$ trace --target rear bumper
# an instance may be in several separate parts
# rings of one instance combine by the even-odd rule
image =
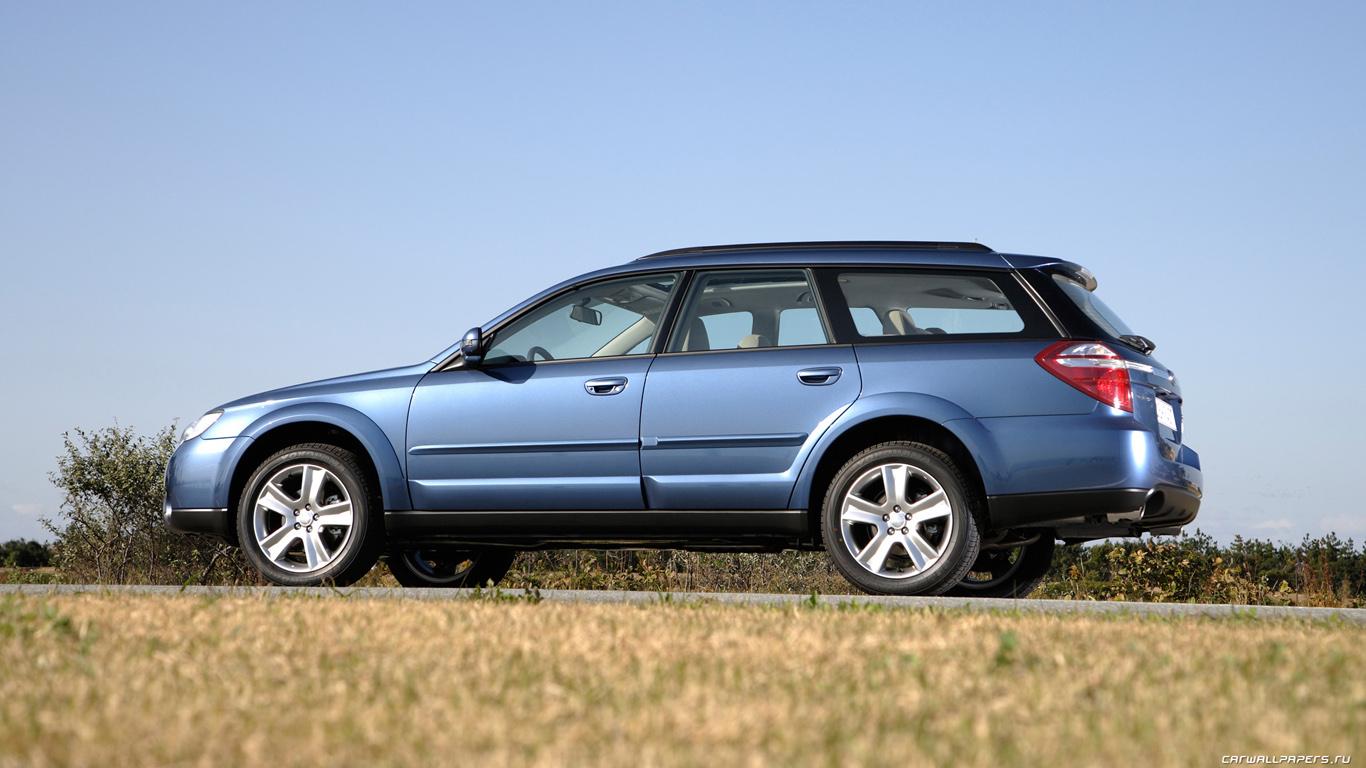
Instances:
[[[1024,494],[989,497],[990,517],[994,528],[1046,527],[1055,529],[1062,539],[1083,540],[1116,536],[1135,536],[1146,532],[1163,534],[1174,533],[1195,519],[1201,503],[1200,491],[1189,488],[1160,484],[1148,489],[1113,489]]]
[[[1006,528],[1033,526],[1077,518],[1115,518],[1134,515],[1143,508],[1150,491],[1142,488],[1114,489],[1015,494],[987,498],[993,527]]]
[[[1193,449],[1169,443],[1125,417],[1094,416],[1086,417],[1036,417],[982,420],[990,436],[994,462],[982,472],[988,494],[989,521],[993,529],[1043,527],[1056,529],[1060,537],[1078,540],[1145,533],[1174,533],[1196,518],[1202,499],[1203,478],[1198,454]]]

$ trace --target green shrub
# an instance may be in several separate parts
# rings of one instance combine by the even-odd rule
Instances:
[[[1351,540],[1343,541],[1333,534],[1317,538],[1305,537],[1298,546],[1236,537],[1228,547],[1220,547],[1211,537],[1198,531],[1188,535],[1058,548],[1050,577],[1041,588],[1041,596],[1084,599],[1261,604],[1356,605],[1366,587],[1366,546],[1359,550]]]
[[[210,537],[181,535],[169,529],[163,522],[164,478],[166,466],[176,444],[174,425],[151,436],[138,436],[129,428],[115,426],[89,432],[78,429],[64,435],[64,448],[51,479],[66,494],[57,519],[42,521],[54,536],[53,561],[67,581],[94,583],[221,583],[255,579],[237,552]]]

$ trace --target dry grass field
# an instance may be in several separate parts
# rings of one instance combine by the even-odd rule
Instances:
[[[0,598],[0,763],[8,765],[708,765],[1219,765],[1221,754],[1322,754],[1366,756],[1366,629],[1345,624],[1245,620],[1105,618],[896,610],[686,605],[576,605],[497,598],[450,602],[343,598],[177,597],[74,595]]]

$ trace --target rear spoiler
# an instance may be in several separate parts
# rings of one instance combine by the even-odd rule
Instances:
[[[1068,261],[1047,257],[1012,254],[1001,254],[1008,265],[1016,269],[1024,269],[1035,270],[1046,273],[1060,275],[1079,284],[1089,291],[1095,292],[1098,282],[1093,273],[1081,265]]]
[[[1098,286],[1098,281],[1092,272],[1079,264],[1063,261],[1062,261],[1040,267],[1041,270],[1048,273],[1060,275],[1082,285],[1087,291],[1094,292]]]

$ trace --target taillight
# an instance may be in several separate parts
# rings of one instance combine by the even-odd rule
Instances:
[[[1045,369],[1058,378],[1091,397],[1105,404],[1124,411],[1133,413],[1132,390],[1127,362],[1106,345],[1099,342],[1086,342],[1064,341],[1052,345],[1040,352],[1035,359]]]

